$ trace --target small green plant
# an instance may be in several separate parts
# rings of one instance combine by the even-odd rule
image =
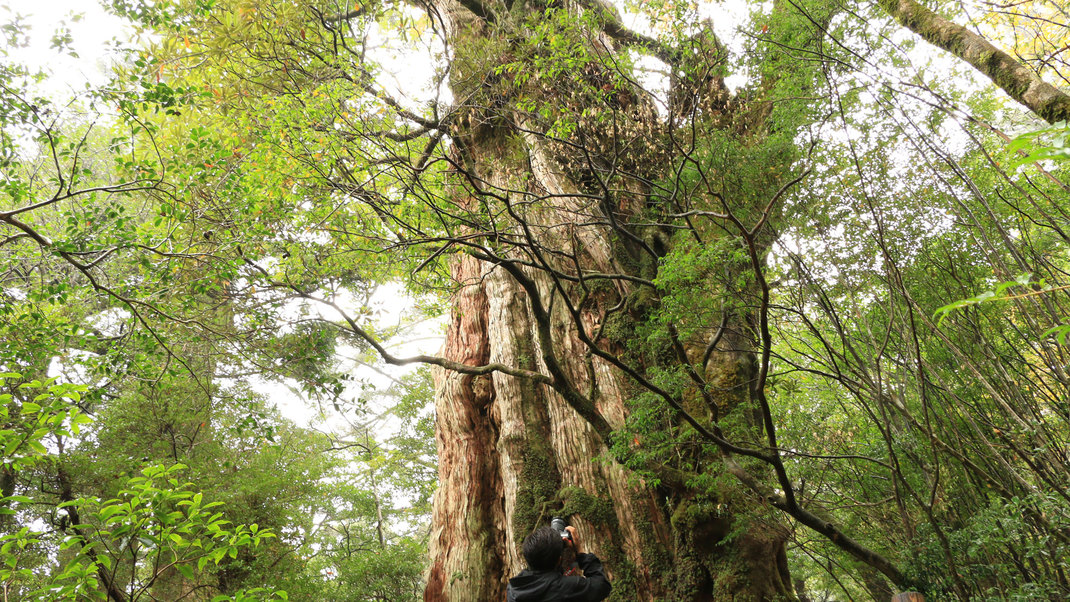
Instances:
[[[220,511],[221,502],[205,502],[201,493],[193,491],[191,483],[182,483],[176,476],[187,467],[181,464],[169,466],[151,466],[143,469],[140,476],[129,479],[117,497],[97,504],[90,500],[78,500],[60,505],[67,508],[89,509],[96,506],[86,523],[75,528],[77,535],[66,538],[61,548],[74,550],[76,555],[55,578],[51,593],[65,598],[76,597],[85,581],[96,581],[92,573],[112,582],[105,585],[111,588],[121,577],[131,602],[146,597],[154,584],[173,569],[189,581],[196,582],[209,564],[218,565],[228,557],[234,559],[242,548],[258,546],[264,538],[275,537],[272,533],[260,529],[256,524],[231,526]],[[217,597],[212,600],[260,600],[273,598],[277,593],[259,588],[230,596]]]
[[[77,405],[87,387],[69,384],[57,384],[53,378],[42,382],[36,380],[17,385],[17,389],[25,394],[18,400],[10,393],[0,394],[0,447],[3,451],[2,466],[4,470],[12,471],[32,467],[48,453],[44,442],[49,438],[59,436],[65,437],[78,436],[81,426],[92,421]],[[8,380],[17,380],[23,378],[17,372],[0,373],[0,387]],[[11,498],[2,498],[0,502],[0,514],[12,514],[11,510],[7,508],[7,501]]]
[[[107,600],[111,592],[121,592],[127,601],[154,599],[152,589],[163,577],[177,573],[190,584],[203,585],[208,570],[276,535],[253,524],[232,526],[223,516],[220,502],[207,502],[192,484],[178,479],[185,465],[143,467],[141,475],[126,480],[115,498],[104,500],[85,498],[62,501],[56,507],[67,535],[60,544],[59,566],[44,580],[24,563],[24,558],[38,556],[51,536],[24,525],[0,536],[0,586],[20,590],[25,600]],[[18,384],[16,390],[25,395],[0,394],[0,447],[4,452],[0,468],[9,472],[29,469],[49,461],[56,452],[48,447],[48,441],[79,436],[81,426],[92,421],[77,405],[87,387],[55,383],[55,379]],[[286,592],[260,587],[212,598],[212,602],[245,602],[288,599]],[[14,524],[20,508],[41,502],[23,494],[0,497],[0,517]],[[23,378],[18,373],[1,373],[0,383]]]

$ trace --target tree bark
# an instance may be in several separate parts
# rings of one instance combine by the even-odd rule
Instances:
[[[505,523],[503,488],[498,461],[494,451],[498,437],[498,422],[493,415],[494,392],[488,376],[475,376],[435,370],[436,433],[440,483],[434,499],[430,546],[432,561],[428,574],[425,600],[485,600],[504,599],[505,590],[501,578],[506,565],[506,542],[502,528]],[[456,296],[442,356],[468,365],[484,365],[490,358],[490,344],[487,331],[488,303],[486,295],[479,285],[480,267],[475,259],[463,258],[454,267],[454,278],[465,285]]]

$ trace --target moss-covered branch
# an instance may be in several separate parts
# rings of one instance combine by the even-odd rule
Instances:
[[[880,6],[901,24],[931,43],[957,56],[988,77],[1013,98],[1047,121],[1052,123],[1070,119],[1070,96],[1042,80],[1027,67],[1005,52],[997,48],[980,35],[946,19],[913,0],[879,0]]]

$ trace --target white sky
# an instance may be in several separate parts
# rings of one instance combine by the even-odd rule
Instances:
[[[32,68],[42,68],[54,74],[42,88],[48,95],[58,100],[85,89],[86,83],[97,84],[106,82],[109,48],[114,47],[115,40],[129,41],[134,31],[120,19],[105,12],[95,1],[79,0],[0,0],[0,21],[8,23],[16,14],[26,16],[25,22],[29,27],[30,46],[11,50],[11,58]],[[59,53],[50,48],[52,36],[65,21],[73,33],[72,49],[78,53],[78,58]],[[79,22],[72,22],[72,16],[82,13],[83,17]]]

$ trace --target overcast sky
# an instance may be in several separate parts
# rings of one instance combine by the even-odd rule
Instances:
[[[16,14],[26,17],[23,22],[29,26],[29,47],[11,50],[11,59],[34,68],[43,68],[54,74],[42,87],[50,95],[64,97],[84,89],[86,81],[96,85],[105,81],[111,48],[116,40],[129,41],[133,30],[125,25],[121,19],[107,13],[94,1],[80,0],[0,0],[0,23],[10,22]],[[72,49],[80,56],[76,58],[50,48],[53,35],[64,24],[72,31]],[[81,19],[75,22],[75,15],[81,15]]]

